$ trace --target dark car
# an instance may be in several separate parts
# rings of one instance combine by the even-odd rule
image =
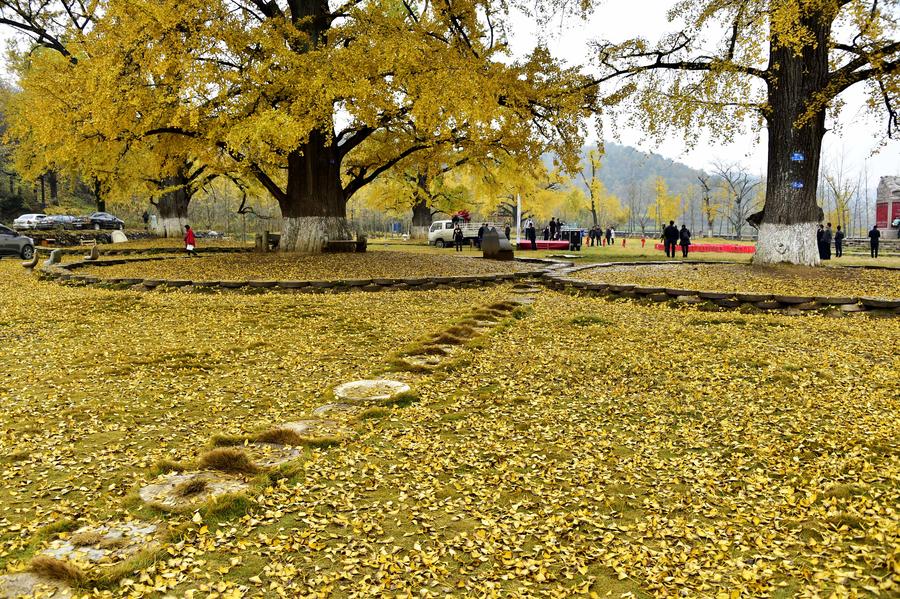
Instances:
[[[83,229],[90,227],[90,221],[84,217],[78,217],[66,215],[51,215],[43,219],[43,223],[47,223],[53,228],[72,229],[70,230]]]
[[[9,255],[18,256],[25,260],[30,260],[34,254],[34,243],[32,239],[19,234],[15,231],[0,224],[0,256]]]
[[[106,229],[116,229],[120,230],[124,229],[124,221],[110,214],[103,212],[96,212],[87,217],[89,224],[89,226],[95,230]]]

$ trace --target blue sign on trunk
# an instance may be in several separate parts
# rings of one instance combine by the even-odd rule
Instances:
[[[794,189],[802,189],[804,186],[802,182],[798,181],[795,181],[791,183],[791,187]]]
[[[803,153],[799,152],[793,152],[791,155],[791,161],[797,162],[801,162],[805,160],[805,157]]]

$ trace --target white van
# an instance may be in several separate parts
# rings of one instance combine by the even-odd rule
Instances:
[[[455,227],[452,220],[434,221],[429,229],[428,238],[428,243],[439,248],[448,247],[453,245],[453,236]],[[465,242],[470,243],[477,238],[479,228],[485,223],[489,229],[491,227],[497,228],[498,232],[503,232],[504,227],[495,223],[479,221],[470,221],[468,224],[460,220],[459,225],[463,233]]]

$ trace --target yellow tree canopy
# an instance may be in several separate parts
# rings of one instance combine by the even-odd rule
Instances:
[[[664,226],[682,214],[682,201],[680,196],[670,193],[664,180],[662,177],[657,177],[655,184],[655,202],[648,207],[647,216],[657,221],[658,226]]]

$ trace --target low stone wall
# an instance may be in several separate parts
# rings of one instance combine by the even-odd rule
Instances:
[[[318,280],[278,280],[200,281],[145,278],[105,278],[94,275],[76,274],[77,270],[88,267],[100,267],[130,263],[172,259],[169,257],[150,256],[141,258],[102,260],[84,260],[39,267],[40,276],[62,282],[111,288],[144,291],[161,288],[203,291],[250,291],[265,290],[298,293],[330,293],[354,291],[419,290],[462,288],[472,288],[493,284],[539,277],[555,269],[571,266],[571,263],[540,259],[523,259],[522,262],[545,264],[547,268],[537,271],[480,275],[393,278]],[[222,250],[229,250],[232,248],[218,248]]]
[[[621,298],[640,299],[686,305],[700,305],[725,309],[776,311],[794,315],[812,311],[827,311],[834,314],[864,313],[869,312],[879,315],[900,316],[900,298],[806,296],[784,295],[748,292],[724,292],[688,289],[644,286],[635,284],[615,284],[582,280],[572,275],[582,270],[618,266],[670,265],[670,262],[653,261],[649,262],[621,262],[583,265],[564,268],[543,274],[543,282],[552,289],[573,291],[612,299]],[[849,268],[881,268],[887,270],[896,270],[889,267],[866,266]],[[723,264],[732,264],[727,262],[715,262]]]

